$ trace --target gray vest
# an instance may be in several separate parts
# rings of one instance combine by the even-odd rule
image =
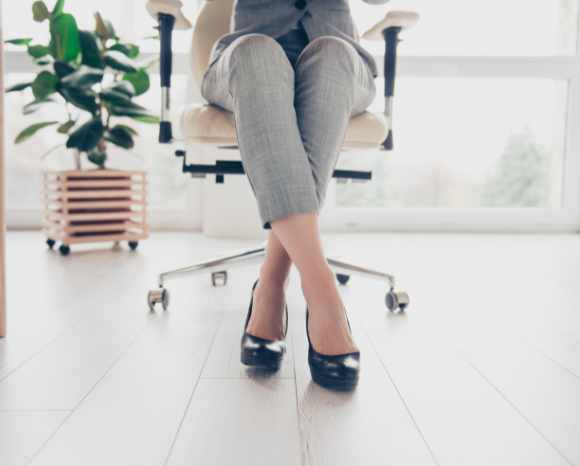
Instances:
[[[349,7],[348,0],[236,0],[230,26],[231,32],[220,37],[213,46],[210,57],[210,65],[216,61],[224,49],[234,40],[243,35],[251,33],[261,33],[274,38],[283,37],[300,19],[310,41],[318,37],[327,35],[339,37],[352,44],[361,56],[369,65],[374,77],[378,76],[376,63],[371,54],[364,49],[359,43],[359,33],[353,21]],[[388,0],[364,0],[368,3],[384,3]]]

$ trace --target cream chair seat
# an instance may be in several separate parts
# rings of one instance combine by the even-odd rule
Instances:
[[[214,105],[206,104],[193,104],[186,107],[181,115],[180,124],[183,137],[189,142],[205,144],[226,145],[237,145],[237,141],[233,114]],[[360,148],[376,148],[386,139],[388,132],[388,124],[384,115],[366,111],[351,119],[346,133],[343,145],[345,149]]]
[[[205,2],[201,7],[194,23],[191,52],[192,73],[199,90],[203,75],[207,68],[212,46],[219,37],[229,32],[229,23],[232,12],[234,0],[211,0]],[[237,145],[236,135],[233,116],[231,112],[210,104],[193,104],[185,108],[181,116],[180,125],[182,134],[188,142],[197,143],[209,143],[224,145]],[[354,148],[377,148],[387,137],[389,130],[389,119],[383,114],[366,111],[352,118],[346,132],[343,144],[343,149]],[[180,24],[186,24],[181,19]],[[159,0],[153,2],[163,3]]]

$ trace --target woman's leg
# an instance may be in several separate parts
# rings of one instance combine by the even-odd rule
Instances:
[[[302,289],[310,311],[309,322],[310,335],[313,346],[319,352],[325,354],[339,354],[356,351],[357,348],[351,338],[341,298],[336,285],[336,279],[325,258],[319,231],[318,217],[316,213],[290,215],[286,218],[273,221],[272,228],[299,271]]]

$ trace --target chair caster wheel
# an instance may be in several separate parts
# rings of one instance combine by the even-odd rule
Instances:
[[[228,276],[227,271],[220,271],[216,272],[211,273],[212,287],[224,286],[227,284],[227,280]]]
[[[165,312],[168,308],[169,302],[169,292],[164,288],[160,288],[158,289],[149,291],[148,296],[148,305],[151,312],[155,312],[156,304],[160,303],[162,306],[162,308]]]
[[[129,248],[133,251],[135,251],[137,249],[139,242],[137,241],[129,241],[128,244]]]
[[[59,251],[62,256],[67,256],[70,252],[70,248],[68,245],[64,244],[63,244],[59,247]]]
[[[336,276],[337,280],[341,285],[345,285],[348,283],[350,279],[350,275],[343,274],[337,273]]]
[[[409,295],[405,292],[391,290],[386,294],[385,301],[386,305],[389,311],[393,312],[397,311],[404,312],[408,306],[410,302]]]
[[[49,238],[49,239],[46,240],[46,243],[50,250],[51,248],[51,251],[56,243],[56,241],[54,240]]]

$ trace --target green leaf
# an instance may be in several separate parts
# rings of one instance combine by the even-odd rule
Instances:
[[[134,59],[139,56],[140,50],[138,46],[134,44],[128,44],[116,43],[107,50],[121,52],[129,58]]]
[[[41,0],[37,0],[32,4],[33,17],[34,21],[38,22],[42,22],[50,17],[50,13],[45,3]]]
[[[124,72],[129,73],[133,73],[137,71],[137,68],[133,61],[123,54],[119,52],[115,51],[107,51],[104,56],[104,61],[106,65],[115,70]]]
[[[104,68],[104,63],[102,59],[95,35],[92,32],[80,30],[79,32],[79,36],[82,54],[82,64],[95,68]]]
[[[133,117],[144,116],[148,115],[145,109],[139,108],[135,108],[127,106],[123,107],[117,106],[119,107],[111,107],[111,113],[116,116],[124,116]]]
[[[102,138],[104,133],[104,127],[100,118],[94,118],[81,126],[70,135],[65,147],[69,148],[76,148],[82,152],[88,152],[94,149]]]
[[[58,132],[62,134],[68,134],[69,130],[76,124],[76,121],[72,120],[70,120],[60,125],[57,129]]]
[[[111,22],[107,20],[104,20],[100,13],[95,13],[96,26],[95,31],[98,37],[105,41],[109,39],[115,39],[117,38],[115,30]]]
[[[146,115],[130,115],[131,118],[139,122],[146,124],[159,124],[161,119],[157,116],[148,114]]]
[[[79,109],[87,111],[93,114],[96,113],[99,107],[98,106],[95,95],[90,91],[74,87],[62,87],[59,92],[63,97],[66,101],[70,103]]]
[[[32,57],[36,59],[41,58],[45,56],[50,54],[50,48],[46,46],[42,45],[31,45],[30,47],[29,45],[27,50],[29,55]]]
[[[73,73],[76,69],[72,66],[65,62],[61,61],[55,61],[53,65],[54,70],[57,76],[62,79],[63,78]]]
[[[146,118],[151,116],[146,110],[142,108],[130,107],[129,106],[123,107],[118,106],[114,106],[109,108],[112,115],[117,116],[125,116],[133,118],[142,117]]]
[[[36,63],[37,65],[42,66],[50,65],[53,62],[49,59],[45,59],[41,60],[38,60]]]
[[[57,1],[52,11],[52,16],[57,16],[63,13],[64,9],[65,0],[57,0]]]
[[[150,79],[148,73],[144,69],[140,69],[133,73],[126,73],[123,78],[123,80],[129,81],[133,86],[135,90],[135,95],[138,96],[143,94],[149,90],[150,86]]]
[[[89,161],[100,167],[104,167],[105,163],[107,159],[107,155],[106,152],[98,150],[99,149],[94,149],[88,153],[87,157]]]
[[[39,100],[35,100],[27,104],[23,107],[22,111],[24,115],[28,115],[33,113],[35,112],[45,104],[50,103],[55,103],[54,99],[48,98],[47,98]]]
[[[133,128],[126,125],[119,124],[115,127],[123,128],[131,134],[135,136],[138,136],[139,133],[134,129]]]
[[[19,144],[30,138],[40,130],[46,127],[57,124],[59,123],[56,121],[50,121],[48,122],[36,123],[26,128],[19,133],[15,139],[15,144]]]
[[[34,39],[30,38],[18,38],[16,39],[12,39],[4,41],[4,43],[9,44],[22,46],[26,46]]]
[[[17,92],[26,89],[32,85],[32,82],[28,82],[26,83],[22,83],[16,84],[7,88],[6,88],[5,92],[7,93],[12,92]]]
[[[84,88],[93,86],[93,85],[102,81],[104,75],[103,71],[98,69],[92,68],[86,66],[82,66],[82,67],[62,79],[62,83],[66,86],[71,86],[79,88]]]
[[[113,107],[123,108],[141,111],[145,111],[145,108],[139,105],[132,101],[130,97],[123,93],[111,90],[106,90],[99,94],[102,100],[106,103]]]
[[[106,133],[105,138],[107,141],[111,142],[116,145],[125,149],[131,149],[134,145],[133,135],[125,127],[121,126],[115,126]]]
[[[129,58],[136,59],[140,54],[140,47],[134,44],[125,44],[129,51],[127,55]]]
[[[62,13],[57,16],[52,16],[50,22],[50,29],[51,37],[50,46],[52,55],[55,59],[70,62],[75,60],[80,53],[80,42],[77,24],[75,18],[69,14]]]
[[[119,81],[115,83],[110,87],[104,90],[105,91],[113,91],[122,93],[129,97],[131,97],[135,95],[135,90],[133,86],[130,82],[126,81]]]
[[[41,100],[44,99],[54,92],[55,92],[58,80],[57,76],[50,72],[45,70],[38,74],[32,84],[32,90],[34,95],[37,100]]]

